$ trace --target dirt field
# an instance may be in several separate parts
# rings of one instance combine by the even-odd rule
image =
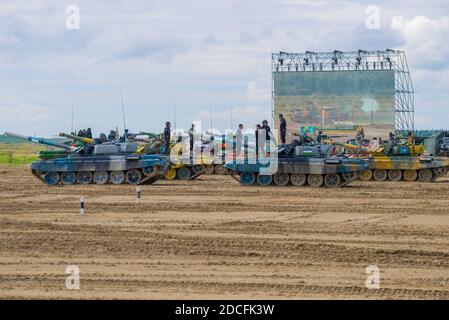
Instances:
[[[266,298],[295,299],[299,298],[364,299],[449,299],[449,175],[443,182],[434,184],[357,182],[337,190],[302,188],[242,187],[228,176],[202,176],[197,180],[186,182],[159,181],[155,185],[142,187],[142,202],[138,206],[135,201],[135,188],[129,186],[47,187],[31,176],[26,168],[0,167],[0,298],[126,298],[167,299]],[[81,288],[77,290],[66,290],[66,266],[73,263],[80,268]],[[368,265],[377,265],[381,272],[380,289],[367,289],[365,269]],[[86,215],[79,215],[79,200],[82,195],[86,200]]]

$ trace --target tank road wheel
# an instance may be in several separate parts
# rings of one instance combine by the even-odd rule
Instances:
[[[145,175],[149,176],[153,174],[156,170],[157,168],[156,166],[152,167],[154,166],[149,166],[144,168],[143,167],[143,171]]]
[[[89,184],[92,182],[93,176],[91,172],[87,171],[79,171],[77,175],[77,182],[80,184]]]
[[[142,175],[140,171],[136,169],[132,169],[126,172],[126,181],[128,184],[135,185],[139,184],[142,178]]]
[[[290,176],[290,182],[295,186],[304,186],[307,181],[307,177],[305,174],[297,173],[292,173]]]
[[[339,175],[335,173],[330,173],[325,176],[324,181],[325,185],[330,188],[335,188],[339,186],[341,181],[341,180]]]
[[[75,173],[73,172],[63,172],[62,174],[61,172],[60,178],[61,182],[65,185],[72,185],[76,183],[77,179],[77,177]]]
[[[397,169],[391,169],[393,170],[389,170],[388,175],[389,180],[392,181],[400,181],[402,178],[402,171]]]
[[[360,175],[360,180],[364,181],[368,181],[372,179],[373,177],[373,171],[370,169],[366,170],[364,170]]]
[[[273,180],[273,176],[271,175],[259,175],[261,174],[257,175],[257,181],[259,185],[263,186],[267,186],[271,184]]]
[[[204,172],[208,175],[210,175],[215,173],[215,169],[214,165],[210,165],[209,167],[208,165],[206,172]]]
[[[240,174],[240,180],[241,184],[246,185],[250,185],[254,184],[256,177],[255,179],[255,174],[250,172],[245,172]]]
[[[110,181],[112,184],[119,185],[124,183],[125,179],[125,173],[122,171],[113,171],[111,172],[110,173]]]
[[[164,174],[165,179],[170,180],[174,180],[176,177],[176,173],[177,175],[176,169],[170,168],[165,174],[165,176]]]
[[[435,175],[443,177],[444,176],[447,174],[447,168],[445,167],[439,167],[434,169],[434,173]]]
[[[418,180],[421,182],[430,182],[432,180],[433,176],[433,174],[431,170],[429,169],[420,169],[418,173]]]
[[[205,167],[202,165],[193,165],[191,168],[192,171],[194,175],[198,174],[203,171],[204,171]]]
[[[280,186],[286,186],[289,182],[290,178],[288,174],[289,173],[276,173],[274,176],[274,181],[275,185]]]
[[[309,174],[307,180],[308,184],[313,187],[321,187],[324,181],[323,176],[320,174]]]
[[[382,169],[378,170],[374,170],[373,176],[375,181],[384,181],[386,180],[388,176],[388,172],[386,170]]]
[[[178,169],[177,170],[177,175],[180,180],[189,180],[192,175],[192,170],[191,172],[190,168],[184,166]]]
[[[226,175],[227,173],[225,168],[224,165],[215,165],[215,173],[221,175]]]
[[[103,185],[107,183],[109,179],[109,175],[108,172],[104,171],[95,171],[93,175],[93,182],[94,184]]]
[[[403,174],[403,178],[404,180],[409,182],[416,181],[418,174],[416,170],[404,170]]]
[[[356,175],[356,173],[354,172],[345,172],[341,174],[341,177],[343,181],[347,181],[354,180]]]
[[[60,176],[59,173],[55,172],[49,172],[44,175],[44,180],[47,185],[49,185],[53,186],[58,184],[60,180]]]

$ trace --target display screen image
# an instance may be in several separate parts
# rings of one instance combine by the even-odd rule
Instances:
[[[287,133],[298,133],[303,127],[311,127],[316,130],[322,130],[325,134],[337,136],[343,140],[354,137],[357,126],[363,126],[366,138],[379,137],[386,138],[395,128],[395,84],[394,71],[390,70],[371,71],[327,71],[305,72],[274,72],[273,77],[273,90],[275,127],[279,128],[279,114],[283,114],[287,121]]]

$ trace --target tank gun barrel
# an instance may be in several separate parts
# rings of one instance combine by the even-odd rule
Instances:
[[[15,133],[9,132],[5,132],[6,135],[23,139],[27,140],[34,143],[47,145],[50,146],[64,149],[68,151],[72,151],[78,148],[74,147],[64,144],[52,141],[47,139],[36,137],[23,135]]]
[[[150,139],[142,137],[130,137],[130,140],[133,141],[148,143],[152,142],[151,141]]]
[[[93,144],[94,142],[94,140],[90,138],[82,137],[70,134],[64,133],[59,133],[59,136],[64,137],[85,143]]]
[[[352,144],[346,143],[342,143],[334,141],[333,141],[329,143],[336,146],[338,146],[357,152],[368,152],[368,149],[364,147],[360,146],[357,146]]]

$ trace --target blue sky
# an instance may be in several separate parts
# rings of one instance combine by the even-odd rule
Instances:
[[[209,107],[213,113],[213,126],[221,130],[231,126],[231,109],[234,128],[239,121],[249,127],[269,116],[271,105],[271,52],[286,51],[292,52],[398,48],[406,51],[415,87],[415,123],[418,128],[449,128],[449,1],[374,1],[238,0],[189,1],[173,0],[55,1],[18,1],[0,2],[0,133],[7,130],[46,136],[70,130],[72,104],[75,110],[75,128],[92,127],[95,134],[122,125],[120,87],[123,88],[127,125],[132,130],[161,131],[166,120],[173,121],[173,101],[175,96],[178,127],[187,127],[193,120],[203,120],[203,127],[209,126]],[[80,30],[66,29],[66,7],[72,3],[80,8]],[[371,4],[379,7],[380,29],[366,29],[367,8]],[[391,28],[392,17],[398,22]]]

